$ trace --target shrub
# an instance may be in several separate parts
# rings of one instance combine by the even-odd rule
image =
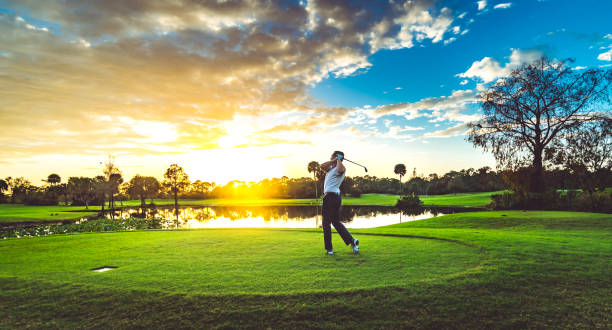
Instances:
[[[572,208],[578,211],[600,212],[607,213],[612,213],[612,193],[599,192],[589,193],[584,192],[576,198]]]
[[[571,190],[564,194],[555,190],[551,190],[543,194],[512,192],[505,192],[502,194],[491,195],[492,201],[489,205],[489,208],[497,210],[506,209],[528,209],[551,210],[561,210],[576,211],[595,212],[612,213],[612,193],[598,192],[590,193]]]
[[[406,196],[403,197],[397,201],[396,206],[397,207],[401,209],[420,208],[423,204],[419,197],[413,193],[413,194]]]

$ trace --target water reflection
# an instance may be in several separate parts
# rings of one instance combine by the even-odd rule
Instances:
[[[119,219],[138,218],[149,219],[153,228],[227,228],[250,227],[287,228],[310,228],[321,227],[321,206],[211,206],[209,207],[180,207],[177,216],[173,207],[139,208],[128,208],[115,212],[114,217]],[[457,210],[446,208],[424,208],[417,210],[400,212],[398,208],[387,206],[343,206],[340,213],[342,222],[349,228],[369,228],[429,218],[440,215],[457,212]],[[112,214],[106,214],[106,218],[111,218]]]

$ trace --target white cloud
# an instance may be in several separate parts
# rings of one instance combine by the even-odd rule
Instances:
[[[446,40],[444,40],[444,45],[446,45],[451,43],[457,40],[456,39],[455,37],[454,37],[452,37]]]
[[[511,7],[512,5],[512,3],[500,3],[502,4],[498,4],[494,6],[494,9],[506,9]]]
[[[479,11],[485,9],[487,5],[487,1],[485,0],[481,0],[476,2],[478,7],[478,9]]]
[[[466,85],[468,82],[468,80],[466,79],[462,81],[461,80],[460,85]]]
[[[524,63],[533,62],[542,56],[542,53],[538,50],[525,50],[513,49],[511,54],[509,57],[509,61],[504,67],[495,59],[490,57],[486,57],[479,61],[475,61],[467,71],[456,75],[459,77],[464,78],[480,79],[487,83],[496,80],[497,78],[509,75],[511,71]]]
[[[400,31],[397,36],[396,45],[406,48],[412,47],[414,38],[418,43],[426,39],[431,39],[434,44],[443,40],[443,36],[450,27],[453,21],[451,9],[447,8],[442,8],[439,15],[435,17],[428,11],[422,10],[418,12],[408,10],[407,14],[395,19],[395,23],[401,26]],[[409,1],[404,5],[410,6]]]
[[[598,55],[597,59],[603,61],[611,61],[612,59],[612,48],[605,52]]]
[[[411,120],[422,117],[429,117],[438,120],[444,120],[464,122],[475,120],[472,116],[462,112],[466,110],[466,105],[476,102],[475,91],[469,90],[463,90],[453,91],[450,96],[446,96],[427,98],[412,103],[408,102],[378,106],[376,109],[362,110],[365,115],[371,118],[379,118],[383,116],[390,115],[402,116],[407,120]]]
[[[468,129],[467,125],[466,123],[462,123],[455,126],[445,129],[429,133],[424,134],[421,138],[444,138],[461,135],[465,135],[467,133]]]
[[[490,57],[486,57],[481,60],[474,62],[469,69],[465,72],[457,75],[460,77],[465,78],[479,78],[486,82],[490,82],[496,79],[502,72],[502,68],[497,60]]]

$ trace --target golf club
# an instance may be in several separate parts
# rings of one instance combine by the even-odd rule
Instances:
[[[359,166],[363,167],[366,173],[368,172],[367,168],[366,167],[362,165],[352,161],[346,158],[343,158],[344,160],[352,163]]]

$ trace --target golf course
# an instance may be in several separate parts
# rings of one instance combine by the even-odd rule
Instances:
[[[468,329],[612,329],[612,0],[537,0],[523,1],[390,0],[370,1],[302,0],[140,0],[132,1],[0,0],[0,329]]]
[[[295,328],[527,328],[607,328],[611,327],[612,289],[612,215],[595,213],[517,210],[466,212],[370,229],[353,229],[351,234],[360,239],[361,252],[355,256],[334,233],[335,256],[324,255],[322,229],[253,229],[149,230],[72,234],[3,239],[0,243],[1,328],[50,327],[56,328],[95,327]],[[457,194],[455,205],[482,198],[481,193],[470,196]],[[451,196],[436,196],[431,199],[453,204]],[[365,202],[390,196],[364,196]],[[108,266],[105,272],[91,271]]]

